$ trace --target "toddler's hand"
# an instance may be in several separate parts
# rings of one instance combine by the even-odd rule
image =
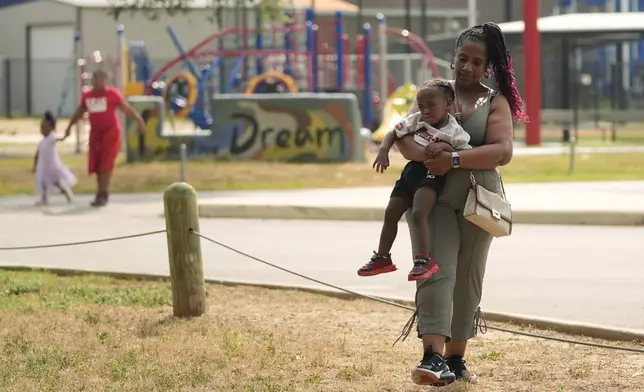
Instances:
[[[388,168],[390,164],[389,159],[388,152],[384,151],[380,151],[377,156],[373,163],[372,167],[376,170],[376,172],[382,173]]]
[[[437,143],[432,143],[426,147],[426,155],[432,158],[433,158],[440,154],[441,152],[446,151],[450,152],[454,150],[452,148],[448,143],[442,142],[435,142]]]

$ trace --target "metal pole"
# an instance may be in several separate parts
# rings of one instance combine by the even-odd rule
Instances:
[[[185,170],[187,155],[187,147],[185,143],[180,144],[180,181],[182,182],[186,182],[186,174]]]
[[[477,0],[468,0],[468,25],[470,26],[474,26],[476,25],[477,17]],[[537,0],[533,0],[534,2],[538,2]]]
[[[411,61],[409,58],[405,58],[403,61],[404,82],[405,83],[413,83],[412,78],[412,70]]]
[[[540,3],[538,0],[524,0],[524,19],[525,29],[523,37],[525,65],[525,93],[527,112],[530,121],[526,125],[526,130],[525,141],[527,146],[541,145],[541,121],[540,117],[541,111],[541,40],[540,33],[538,29],[538,23]]]
[[[241,2],[240,0],[236,0],[234,10],[234,14],[235,28],[238,29],[241,27]],[[241,47],[241,42],[242,34],[237,34],[235,35],[235,39],[237,48]]]
[[[573,91],[571,92],[573,103],[573,118],[572,131],[569,137],[570,150],[569,161],[569,174],[573,173],[575,166],[575,150],[578,134],[579,112],[578,114],[579,102],[580,68],[575,64],[574,71],[572,77],[572,81]],[[577,45],[574,46],[577,48]]]
[[[249,31],[248,26],[248,7],[245,3],[241,5],[242,23],[242,40],[243,38],[242,46],[246,51],[249,47],[248,42],[248,35]],[[245,56],[243,62],[243,70],[242,74],[243,80],[248,80],[248,56]]]
[[[127,54],[128,56],[127,43],[124,34],[124,26],[120,24],[117,28],[118,54],[118,59],[119,69],[117,73],[117,80],[116,84],[118,89],[125,95],[125,82],[127,75],[128,63]],[[127,130],[126,126],[122,126],[121,145],[121,151],[126,151],[127,147],[127,139],[126,134]],[[125,119],[123,114],[119,111],[119,119],[121,124],[125,124]]]
[[[513,0],[505,0],[505,20],[508,21],[513,21],[514,17],[513,16]]]
[[[372,97],[372,89],[371,84],[372,80],[371,65],[371,29],[370,24],[366,23],[363,28],[364,46],[364,104],[364,119],[363,126],[370,129],[372,128],[372,106],[373,102]]]
[[[387,50],[388,46],[386,30],[387,28],[387,23],[386,18],[381,12],[377,16],[379,24],[379,28],[378,32],[379,36],[379,47],[380,67],[379,72],[380,80],[380,84],[379,88],[380,92],[380,107],[382,116],[384,116],[384,101],[389,97],[387,78],[388,72],[387,61]]]
[[[84,67],[79,67],[79,63],[78,63],[82,56],[81,51],[81,32],[76,30],[74,38],[74,66],[76,76],[75,81],[75,94],[74,94],[76,106],[79,106],[81,102],[83,90],[84,72]],[[81,127],[80,122],[77,122],[75,126],[75,154],[81,154]],[[75,106],[74,110],[76,110]]]
[[[199,71],[197,67],[193,62],[188,59],[187,53],[185,49],[182,45],[175,31],[172,27],[168,25],[166,29],[175,47],[181,56],[184,63],[195,78],[199,78],[201,76]],[[237,37],[237,41],[239,42],[239,37]]]
[[[363,22],[362,24],[363,14],[363,0],[357,0],[356,6],[358,7],[357,22],[356,24],[357,28],[356,35],[358,36],[362,34],[362,28]]]
[[[11,59],[4,59],[4,72],[6,89],[5,90],[5,95],[6,103],[5,101],[6,113],[6,117],[10,119],[13,118],[12,113],[12,104],[11,99],[12,101],[11,80]]]
[[[421,36],[423,42],[426,42],[428,33],[427,28],[428,19],[427,10],[427,0],[420,0],[421,12],[421,24],[420,28]]]
[[[318,45],[318,30],[319,28],[317,24],[313,24],[311,28],[312,43],[313,49],[311,73],[312,73],[312,83],[313,87],[312,92],[318,92],[319,80],[319,63],[318,52],[319,54]]]
[[[255,9],[256,15],[256,50],[263,50],[263,36],[264,32],[263,27],[263,21],[259,9]],[[262,56],[256,56],[256,75],[259,75],[263,73],[263,60]]]
[[[336,75],[338,92],[344,88],[344,44],[343,37],[344,33],[343,26],[344,28],[343,14],[341,11],[337,11],[336,16],[336,50],[337,73]]]
[[[286,13],[286,19],[284,34],[284,48],[285,52],[284,73],[289,76],[293,76],[293,72],[291,66],[291,53],[293,49],[291,39],[291,31],[292,23],[291,21],[294,16],[295,15],[292,12]]]
[[[307,80],[308,88],[309,92],[315,92],[316,88],[314,79],[313,74],[313,64],[317,61],[315,57],[316,55],[315,51],[313,27],[315,16],[313,8],[308,8],[305,13],[306,23],[305,21],[306,33],[307,66],[308,64]]]
[[[124,26],[120,24],[117,28],[117,36],[118,48],[117,52],[119,68],[116,78],[116,85],[119,90],[123,93],[125,86],[125,78],[126,66],[125,64],[127,60],[125,57],[125,45]]]
[[[570,79],[571,71],[570,62],[571,64],[571,52],[570,54],[571,47],[569,39],[563,39],[561,44],[562,74],[561,85],[563,89],[561,96],[562,99],[561,106],[565,111],[570,111],[572,107],[571,102],[571,92],[572,88]],[[562,132],[562,142],[570,142],[571,138],[571,124],[565,123]]]
[[[569,158],[569,171],[570,175],[574,170],[575,164],[575,154],[576,138],[573,136],[571,136],[570,143],[569,142],[570,147]]]
[[[408,31],[412,31],[411,7],[411,0],[405,0],[405,29]],[[411,53],[411,48],[409,45],[405,45],[405,46],[407,53]]]

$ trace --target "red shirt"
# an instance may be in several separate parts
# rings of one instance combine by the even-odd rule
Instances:
[[[120,123],[116,109],[124,103],[124,98],[120,91],[113,87],[107,86],[101,91],[97,91],[91,90],[82,94],[81,107],[89,113],[89,117],[90,125],[92,130],[101,131],[115,129],[121,130]]]

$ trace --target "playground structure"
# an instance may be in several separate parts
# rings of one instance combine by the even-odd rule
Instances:
[[[181,145],[185,144],[187,157],[298,162],[333,162],[364,161],[366,140],[361,133],[361,118],[356,95],[348,93],[301,93],[297,94],[227,94],[219,97],[211,112],[214,119],[213,130],[201,130],[196,133],[167,134],[163,132],[164,112],[164,99],[158,96],[134,96],[127,100],[141,114],[146,124],[146,133],[142,135],[137,134],[137,124],[128,118],[126,122],[127,162],[158,160],[179,160],[181,155]]]
[[[121,27],[118,32],[121,49],[122,88],[126,96],[147,95],[163,96],[172,114],[177,117],[188,117],[199,129],[210,129],[213,122],[208,110],[211,97],[223,94],[238,93],[354,92],[360,98],[364,127],[375,129],[374,109],[379,107],[399,85],[387,68],[388,37],[393,36],[407,43],[412,51],[421,55],[425,79],[439,74],[438,66],[430,50],[419,37],[402,29],[387,27],[385,17],[379,14],[377,34],[374,39],[371,27],[367,23],[353,44],[355,54],[351,55],[351,40],[344,30],[344,15],[338,11],[333,19],[317,21],[312,8],[303,12],[288,12],[286,23],[276,26],[264,26],[261,18],[257,17],[255,29],[231,28],[216,32],[189,49],[184,48],[174,30],[168,26],[167,31],[179,55],[154,72],[143,42],[128,42]],[[234,39],[234,45],[227,45],[226,39]],[[378,48],[378,56],[373,55],[373,48]],[[181,65],[187,70],[175,71]],[[246,49],[225,49],[229,46]],[[323,42],[321,35],[329,39]],[[411,71],[405,77],[411,79]]]
[[[406,117],[413,104],[417,91],[417,86],[413,84],[409,83],[396,89],[385,102],[383,110],[383,120],[378,128],[372,133],[372,140],[378,143],[382,142],[386,133],[391,130]]]
[[[127,98],[156,116],[162,118],[188,118],[195,128],[181,137],[216,138],[223,123],[216,116],[222,113],[213,107],[231,94],[239,94],[236,99],[251,99],[254,95],[269,94],[276,97],[307,93],[324,94],[324,102],[320,113],[307,112],[317,130],[325,127],[318,119],[333,114],[337,124],[344,123],[332,100],[337,99],[345,116],[350,113],[352,128],[345,133],[345,139],[356,143],[360,129],[377,129],[377,114],[381,114],[383,124],[389,124],[397,106],[388,101],[390,93],[398,88],[399,82],[388,70],[388,50],[391,37],[406,44],[410,53],[397,55],[405,65],[404,86],[410,86],[421,80],[439,75],[438,62],[420,37],[402,29],[388,27],[384,16],[379,14],[377,30],[374,35],[369,24],[364,24],[363,33],[352,40],[344,31],[344,20],[342,12],[337,12],[334,18],[318,19],[312,9],[287,13],[286,22],[267,27],[259,16],[253,29],[232,28],[221,30],[207,37],[189,49],[184,48],[172,27],[167,27],[169,38],[179,55],[164,65],[154,70],[144,42],[127,41],[123,25],[117,29],[119,49],[116,59],[95,52],[93,62],[83,58],[78,59],[78,78],[81,92],[86,90],[89,78],[88,64],[96,63],[108,72]],[[178,135],[157,125],[149,129],[151,140],[172,139],[169,143],[138,142],[138,158],[175,159],[178,155],[162,149],[175,150]],[[352,159],[356,154],[314,154],[309,151],[306,159],[337,160]],[[413,55],[419,57],[423,66],[413,78],[409,58]],[[289,154],[263,154],[255,152],[243,158],[268,158],[281,159]],[[208,154],[207,143],[198,143],[196,155]],[[210,153],[221,156],[222,145],[212,146]],[[260,100],[256,103],[265,111],[269,101]],[[289,119],[277,119],[275,125],[291,123]],[[302,154],[295,154],[286,160],[301,160]],[[347,92],[358,98],[355,102],[347,99]],[[356,128],[354,121],[356,112],[361,124]],[[154,111],[146,106],[146,102],[154,102]],[[294,105],[303,104],[296,99],[287,101]],[[162,98],[163,105],[159,107],[155,98]],[[302,132],[301,124],[293,132]],[[146,148],[155,153],[143,153]]]

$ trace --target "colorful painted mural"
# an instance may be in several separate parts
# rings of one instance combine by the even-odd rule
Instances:
[[[164,108],[162,100],[157,97],[133,97],[128,101],[143,117],[147,125],[146,135],[138,135],[134,124],[128,123],[127,151],[128,162],[155,160],[175,160],[179,158],[179,146],[185,142],[189,157],[224,159],[264,160],[294,162],[331,162],[364,161],[365,141],[360,134],[361,125],[357,99],[353,94],[301,94],[287,95],[260,94],[256,95],[226,95],[212,100],[211,105],[214,122],[211,131],[162,130]]]

